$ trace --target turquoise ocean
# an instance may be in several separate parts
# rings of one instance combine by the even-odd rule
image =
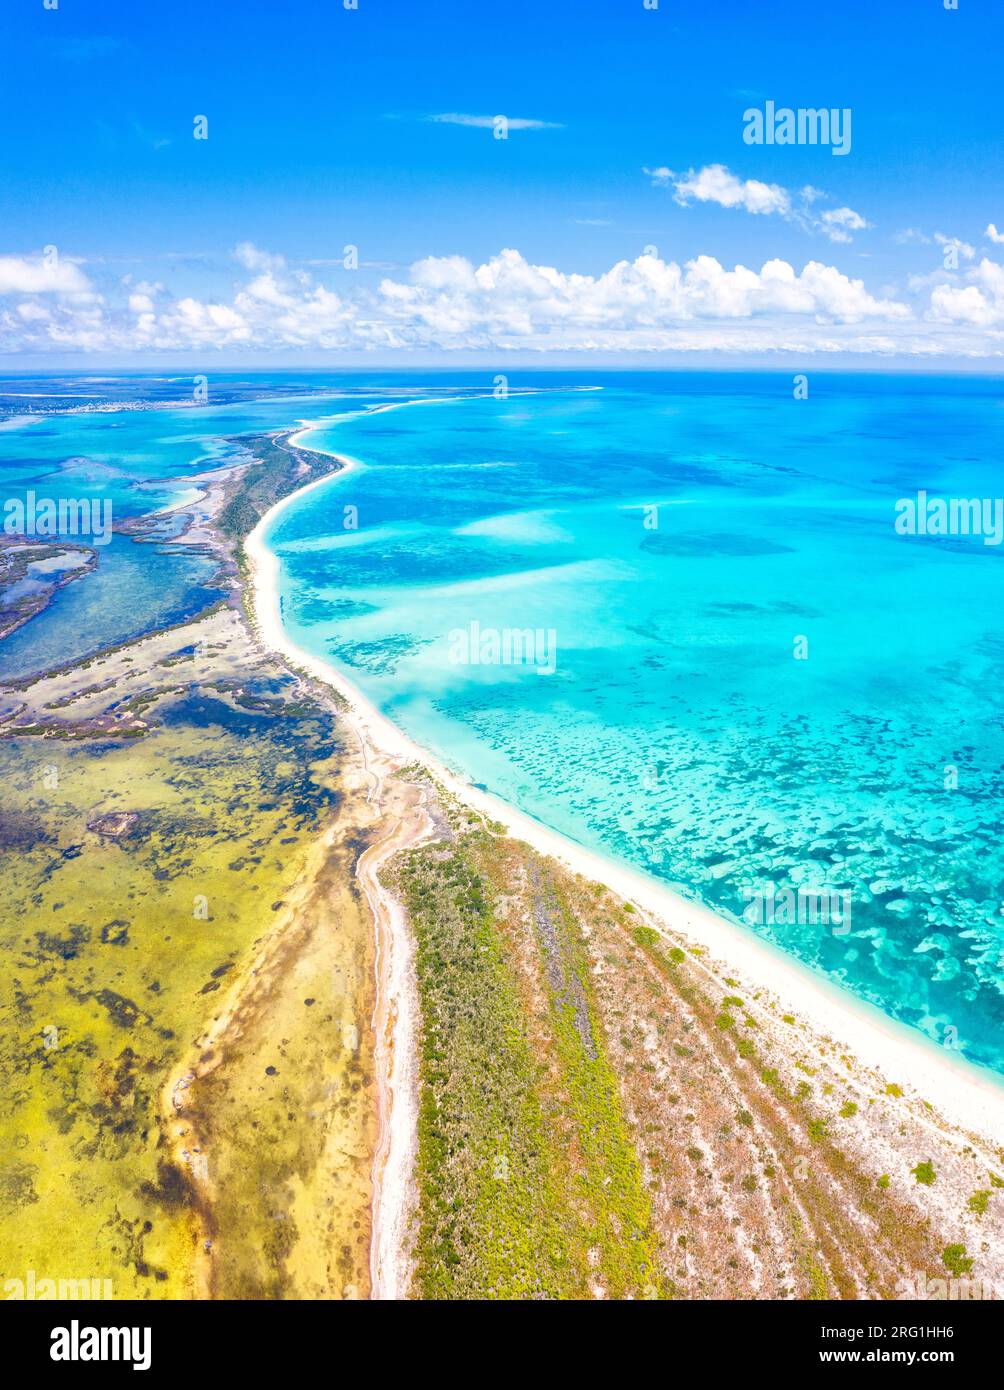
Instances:
[[[790,373],[510,373],[508,394],[492,391],[492,375],[368,376],[281,374],[223,380],[221,405],[54,415],[44,382],[29,422],[16,423],[25,393],[0,398],[0,473],[5,498],[22,489],[113,497],[120,517],[182,500],[189,474],[239,458],[247,433],[314,421],[302,444],[351,456],[356,466],[288,504],[265,537],[279,559],[283,620],[293,641],[339,668],[401,728],[450,767],[576,841],[642,870],[738,922],[752,893],[831,893],[850,908],[838,920],[743,924],[901,1023],[1004,1073],[1004,547],[975,536],[900,535],[894,526],[899,498],[994,498],[1003,491],[1004,397],[994,379],[958,376],[810,373],[808,400],[796,400]],[[213,600],[211,561],[170,544],[115,537],[94,574],[67,586],[46,611],[0,645],[0,675],[16,676],[189,614]],[[546,642],[547,663],[462,659],[467,637],[530,631]],[[139,378],[97,387],[107,401],[152,397],[155,387]],[[77,377],[59,393],[96,389]],[[167,407],[177,382],[157,386]]]

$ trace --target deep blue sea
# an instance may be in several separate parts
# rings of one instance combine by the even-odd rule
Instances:
[[[1004,1073],[1004,701],[1004,547],[975,536],[901,535],[894,526],[898,498],[994,498],[1003,493],[1004,391],[990,378],[809,373],[809,399],[795,400],[790,373],[513,374],[503,399],[485,376],[260,378],[236,384],[224,403],[199,409],[46,416],[0,433],[5,492],[43,476],[50,487],[103,489],[128,513],[183,495],[184,475],[234,456],[242,432],[318,420],[303,443],[353,456],[359,466],[290,504],[267,537],[280,560],[284,620],[295,642],[337,665],[400,726],[449,765],[577,841],[632,863],[736,920],[764,888],[838,897],[849,909],[836,922],[769,920],[746,926],[926,1036]],[[0,669],[20,674],[60,648],[68,655],[205,603],[203,559],[118,537],[94,576],[68,586],[49,610],[0,647]],[[534,634],[533,660],[518,660],[512,634]]]

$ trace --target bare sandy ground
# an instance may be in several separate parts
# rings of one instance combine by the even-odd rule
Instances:
[[[384,825],[391,825],[387,833],[361,856],[356,872],[373,915],[376,931],[375,1059],[379,1129],[373,1165],[374,1202],[371,1250],[371,1298],[393,1300],[406,1297],[410,1270],[408,1255],[412,1184],[411,1174],[417,1147],[417,1040],[419,1021],[413,945],[402,906],[380,881],[380,869],[402,850],[419,845],[433,834],[433,825],[415,786],[390,785],[385,778],[395,769],[388,762],[377,784]]]

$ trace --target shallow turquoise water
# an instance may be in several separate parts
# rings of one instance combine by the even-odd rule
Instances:
[[[0,476],[6,497],[25,491],[113,498],[117,516],[135,515],[187,495],[190,474],[236,458],[242,434],[322,420],[308,442],[359,458],[360,467],[290,504],[268,537],[280,557],[284,620],[296,642],[340,666],[394,720],[448,764],[576,840],[645,869],[736,920],[764,884],[849,895],[851,921],[747,924],[804,962],[929,1037],[1004,1073],[1004,895],[1001,550],[974,538],[901,537],[893,529],[895,500],[926,488],[933,496],[997,496],[1004,418],[996,383],[986,379],[813,374],[809,401],[794,401],[790,376],[741,374],[519,375],[513,385],[540,392],[481,399],[491,377],[269,377],[213,383],[220,403],[205,408],[47,416],[0,432]],[[93,574],[61,591],[49,609],[0,645],[0,675],[16,676],[198,611],[215,598],[206,558],[117,536]],[[471,626],[554,632],[553,674],[525,665],[459,665],[455,633]],[[103,386],[113,399],[173,399],[174,383]],[[466,398],[360,415],[367,406],[458,391]]]
[[[268,537],[281,559],[284,621],[298,644],[339,664],[402,728],[452,766],[577,840],[640,866],[736,919],[763,884],[848,895],[850,918],[750,926],[895,1018],[1004,1071],[1004,858],[1000,843],[1004,756],[1001,710],[1004,578],[1000,550],[974,538],[901,537],[894,532],[895,501],[920,489],[947,496],[996,496],[1004,417],[993,383],[958,379],[815,377],[809,401],[794,401],[789,377],[659,375],[606,379],[604,388],[410,407],[323,426],[307,441],[358,457],[365,466],[291,505]],[[553,675],[526,665],[458,665],[456,632],[490,628],[553,631],[557,652]]]
[[[17,378],[0,382],[0,494],[4,500],[25,498],[30,488],[41,498],[94,498],[110,502],[116,522],[183,501],[190,493],[187,476],[235,461],[241,454],[240,436],[360,408],[360,401],[386,401],[388,392],[353,379],[280,373],[248,379],[222,373],[209,378],[210,405],[198,407],[95,411],[87,414],[41,414],[24,421],[24,407],[51,409],[70,403],[117,403],[138,399],[166,404],[191,398],[192,378]],[[72,661],[156,627],[184,620],[220,597],[209,585],[216,566],[211,559],[182,547],[166,547],[116,534],[100,551],[97,571],[57,592],[49,608],[0,644],[0,677],[17,678],[58,663]]]

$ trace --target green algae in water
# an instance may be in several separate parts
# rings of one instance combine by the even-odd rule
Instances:
[[[111,1278],[116,1297],[189,1297],[195,1230],[192,1183],[171,1159],[160,1121],[161,1091],[171,1069],[211,1018],[221,975],[245,959],[300,873],[306,850],[336,798],[314,761],[331,733],[318,719],[277,721],[234,711],[217,699],[186,701],[163,728],[125,746],[31,739],[0,742],[0,776],[6,789],[0,836],[4,909],[0,923],[0,1061],[7,1081],[0,1104],[0,1277]],[[127,830],[118,837],[89,828],[113,812],[128,812]]]

